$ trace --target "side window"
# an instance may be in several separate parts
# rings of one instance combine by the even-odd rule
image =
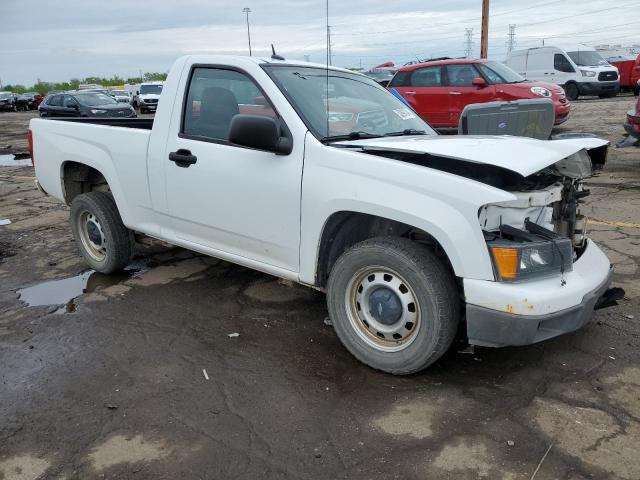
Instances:
[[[414,71],[411,77],[411,86],[418,87],[435,87],[443,85],[441,72],[442,72],[441,66],[432,66],[434,67],[429,67],[418,69]]]
[[[55,95],[48,101],[48,105],[57,107],[62,106],[62,96],[60,95]]]
[[[240,114],[249,114],[276,117],[275,111],[254,82],[246,75],[236,71],[214,68],[197,67],[193,70],[188,88],[187,99],[184,108],[181,134],[199,136],[219,140],[228,140],[229,128],[233,116]]]
[[[554,69],[557,71],[571,73],[575,72],[575,70],[566,57],[562,54],[554,54]]]
[[[410,77],[412,72],[408,71],[398,71],[394,76],[387,87],[401,87],[410,86]]]
[[[486,65],[482,63],[478,63],[477,66],[479,69],[489,81],[492,84],[498,84],[505,83],[504,79],[494,71]]]
[[[478,72],[472,64],[460,64],[456,65],[446,65],[449,85],[459,87],[472,87],[473,85],[472,80],[480,76]]]
[[[63,107],[68,108],[72,108],[78,105],[76,100],[71,96],[69,95],[65,95],[63,101]]]

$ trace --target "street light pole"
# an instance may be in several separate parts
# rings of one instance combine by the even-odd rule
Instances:
[[[248,39],[249,51],[249,55],[252,56],[251,41],[250,33],[249,18],[249,13],[251,12],[251,8],[246,7],[242,9],[244,10],[243,11],[246,15],[247,31]]]

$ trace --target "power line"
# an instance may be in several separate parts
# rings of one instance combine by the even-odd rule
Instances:
[[[619,5],[603,9],[594,10],[563,17],[558,17],[548,20],[541,21],[522,24],[519,26],[524,27],[554,22],[562,20],[570,19],[581,16],[608,11],[621,8],[625,8],[631,6],[640,6],[640,2],[634,2],[629,4]]]
[[[423,27],[436,28],[447,26],[472,23],[478,21],[478,15],[473,15],[475,16],[464,19],[443,23],[433,23],[412,25],[410,28],[419,28]],[[521,26],[542,24],[543,23],[553,22],[562,19],[572,18],[575,16],[587,15],[593,13],[598,13],[602,11],[606,11],[618,8],[623,8],[632,5],[638,4],[637,2],[634,4],[620,5],[603,9],[586,12],[573,15],[567,17],[555,18],[548,20],[526,24],[521,24]],[[334,33],[334,36],[358,36],[373,35],[387,33],[397,33],[402,32],[406,33],[408,27],[403,29],[399,29],[379,31],[358,32],[348,33]],[[526,7],[518,10],[511,10],[510,12],[496,13],[498,14],[491,13],[492,17],[520,11],[525,11],[530,9],[537,8],[550,4],[559,3],[559,0],[555,0],[552,2]],[[340,25],[349,25],[344,23]]]

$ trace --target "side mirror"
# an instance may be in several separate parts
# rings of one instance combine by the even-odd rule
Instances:
[[[231,119],[229,134],[229,141],[234,144],[251,148],[268,151],[281,155],[287,155],[291,153],[293,146],[291,139],[280,135],[280,129],[278,124],[274,118],[260,115],[238,114]]]
[[[473,78],[472,85],[477,86],[475,87],[483,88],[487,86],[487,85],[486,81],[482,78],[480,77]]]

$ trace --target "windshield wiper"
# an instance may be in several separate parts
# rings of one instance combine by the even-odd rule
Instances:
[[[405,129],[405,130],[397,132],[392,132],[384,134],[385,137],[392,136],[416,135],[425,135],[426,131],[422,130],[412,129]]]
[[[379,138],[381,135],[372,134],[367,132],[361,131],[353,131],[348,134],[342,135],[327,136],[322,139],[323,142],[332,141],[353,140],[373,138]]]

